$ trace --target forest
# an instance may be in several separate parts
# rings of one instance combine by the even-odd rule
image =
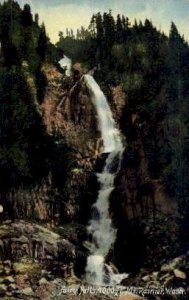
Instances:
[[[97,197],[99,186],[95,173],[101,171],[107,154],[101,154],[99,148],[100,135],[96,121],[96,112],[90,100],[90,92],[82,79],[90,71],[106,98],[125,142],[125,146],[120,169],[115,180],[115,188],[110,197],[110,214],[117,231],[117,237],[106,258],[106,262],[116,266],[120,272],[128,272],[132,274],[129,283],[133,285],[147,284],[140,278],[153,271],[167,273],[159,268],[170,260],[185,254],[189,249],[189,163],[188,159],[189,143],[189,43],[179,32],[175,23],[171,22],[169,36],[158,30],[153,24],[153,20],[136,20],[132,23],[126,15],[119,14],[115,17],[111,11],[92,15],[88,28],[82,27],[75,32],[70,28],[58,32],[59,40],[55,45],[51,42],[45,27],[38,14],[33,15],[29,4],[25,4],[22,8],[16,1],[8,0],[0,5],[0,203],[4,208],[0,233],[0,239],[12,243],[11,253],[7,259],[6,255],[8,242],[4,242],[1,260],[20,261],[16,239],[23,235],[29,236],[30,226],[37,231],[43,226],[48,229],[52,244],[56,244],[56,255],[51,253],[50,245],[44,247],[40,234],[29,238],[27,255],[23,249],[23,257],[32,260],[21,262],[28,267],[32,291],[43,275],[36,265],[38,261],[55,276],[73,276],[73,272],[82,280],[89,250],[86,245],[87,235],[86,227],[90,218],[91,208]],[[186,287],[189,274],[188,255],[182,259],[181,271],[186,273],[186,279],[175,275],[169,283],[178,287]],[[65,70],[60,69],[59,62],[64,55],[72,59],[72,76],[66,76]],[[167,202],[175,208],[168,214]],[[18,223],[18,234],[13,230],[16,219]],[[171,268],[166,275],[174,276]],[[162,212],[155,201],[161,202]],[[58,236],[51,235],[50,230],[54,231]],[[2,261],[5,276],[6,265]],[[45,239],[47,233],[44,228],[43,234]],[[165,282],[157,279],[158,284]],[[33,262],[35,269],[30,269]]]

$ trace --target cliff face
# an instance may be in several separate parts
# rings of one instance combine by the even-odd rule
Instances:
[[[81,219],[87,220],[87,216],[86,211],[89,210],[96,194],[96,180],[93,172],[96,162],[100,155],[102,145],[96,119],[95,111],[90,98],[89,92],[85,85],[85,83],[78,71],[75,71],[73,78],[67,78],[51,65],[43,65],[43,71],[47,79],[46,91],[40,108],[44,126],[47,136],[52,139],[57,146],[58,150],[51,158],[51,170],[48,176],[34,186],[27,187],[23,186],[11,190],[7,196],[6,196],[13,207],[12,215],[17,218],[26,218],[38,220],[46,222],[61,223]],[[62,152],[65,148],[68,149],[68,156]],[[66,169],[63,168],[66,164]],[[61,176],[63,177],[61,182]]]
[[[84,155],[89,155],[92,159],[98,150],[97,138],[99,137],[99,133],[97,131],[97,127],[94,108],[91,102],[90,95],[80,74],[77,71],[74,78],[67,78],[64,76],[51,66],[45,65],[44,70],[48,80],[48,84],[42,107],[44,124],[45,124],[48,134],[52,135],[57,134],[61,134],[65,139],[68,145],[70,145],[72,149],[77,151]]]
[[[149,159],[149,153],[150,149],[147,145],[149,133],[153,128],[153,124],[147,120],[143,120],[138,112],[130,112],[129,107],[125,107],[128,111],[126,120],[122,120],[122,129],[126,136],[126,146],[123,158],[121,169],[118,175],[115,183],[116,187],[111,198],[111,208],[113,220],[115,225],[118,230],[117,235],[117,239],[112,257],[115,263],[120,269],[130,271],[138,271],[144,262],[149,267],[153,267],[162,263],[165,258],[174,257],[179,249],[178,234],[178,216],[179,216],[177,204],[175,199],[169,196],[161,179],[153,176],[150,171],[151,163]],[[156,131],[160,132],[162,128],[158,127]],[[163,142],[160,134],[159,139],[161,143]]]
[[[72,159],[72,165],[69,169],[65,185],[64,199],[63,200],[66,205],[65,221],[73,220],[77,220],[85,215],[85,210],[90,209],[91,202],[91,198],[93,199],[93,193],[96,194],[95,188],[94,169],[96,161],[100,154],[101,141],[99,132],[97,126],[97,122],[94,108],[91,102],[89,92],[82,77],[79,72],[75,71],[73,78],[66,78],[51,67],[45,65],[45,71],[48,81],[48,85],[47,90],[42,107],[44,124],[49,135],[55,136],[59,136],[60,139],[64,139],[65,143],[69,147]],[[90,181],[94,181],[94,187],[91,191]],[[84,222],[86,219],[86,215],[83,220]]]
[[[40,108],[47,137],[52,138],[58,150],[51,157],[51,168],[47,177],[32,187],[21,186],[11,190],[7,196],[11,204],[14,217],[39,221],[47,223],[51,226],[73,222],[86,225],[90,217],[92,204],[96,198],[99,187],[96,179],[95,172],[101,170],[104,160],[100,155],[102,145],[97,123],[96,112],[89,93],[82,76],[82,71],[75,68],[73,77],[67,78],[51,65],[43,65],[43,71],[48,79],[44,99]],[[157,241],[163,229],[162,219],[172,217],[167,224],[167,228],[176,240],[176,231],[175,220],[177,216],[177,207],[175,201],[169,198],[161,181],[151,175],[146,144],[148,133],[151,129],[151,123],[143,119],[138,112],[130,111],[127,102],[127,97],[119,86],[109,88],[108,98],[115,119],[122,131],[125,143],[125,150],[121,168],[115,183],[115,189],[111,197],[111,213],[115,226],[118,230],[117,240],[115,246],[115,254],[110,254],[112,259],[120,268],[137,269],[144,260],[149,261],[148,256],[155,251],[150,240],[150,233],[156,234]],[[172,251],[172,242],[168,248],[166,236],[162,245],[164,250],[162,256]],[[123,110],[128,110],[127,117],[123,120]],[[151,263],[155,263],[152,258]],[[146,244],[151,245],[147,248]]]

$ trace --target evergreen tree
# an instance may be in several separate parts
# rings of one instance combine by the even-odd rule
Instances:
[[[31,13],[31,9],[29,5],[27,4],[25,4],[24,6],[24,10],[23,8],[21,19],[22,17],[22,25],[28,27],[26,26],[31,26],[33,22],[33,18]]]
[[[61,31],[60,30],[58,34],[60,41],[63,41],[64,37],[64,33]]]
[[[40,29],[40,32],[38,42],[37,51],[39,55],[41,60],[44,61],[45,61],[47,56],[47,52],[49,40],[46,34],[46,31],[44,23],[43,23]]]
[[[35,17],[35,22],[38,27],[39,25],[39,16],[36,12]]]
[[[115,21],[111,13],[111,9],[109,12],[110,13],[104,13],[103,18],[104,35],[106,46],[110,50],[115,40]]]
[[[103,26],[102,17],[101,13],[98,13],[96,16],[96,20],[95,18],[96,24],[96,35],[97,41],[100,45],[102,43],[104,36],[104,31]]]
[[[89,29],[90,34],[92,38],[95,38],[96,32],[96,17],[97,16],[93,15],[90,22]]]
[[[123,40],[123,28],[124,24],[122,22],[121,17],[118,13],[117,17],[116,26],[116,39],[118,43],[121,43]]]

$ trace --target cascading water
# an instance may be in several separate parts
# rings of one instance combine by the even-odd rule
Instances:
[[[119,171],[124,148],[122,142],[120,133],[116,126],[115,122],[112,116],[112,113],[105,96],[92,76],[87,74],[84,77],[91,94],[92,100],[97,110],[98,120],[104,146],[104,153],[108,153],[104,168],[101,174],[97,174],[98,180],[100,184],[100,188],[97,200],[92,209],[92,217],[89,223],[88,232],[92,238],[91,255],[88,257],[86,269],[86,281],[91,284],[98,285],[103,285],[107,284],[110,285],[119,284],[124,277],[128,276],[125,274],[107,274],[107,270],[105,267],[105,259],[111,247],[114,243],[116,238],[116,230],[113,228],[111,219],[109,215],[109,198],[111,193],[114,189],[114,180],[118,171]]]
[[[116,126],[111,110],[105,97],[99,86],[91,75],[84,75],[85,80],[91,93],[93,103],[96,108],[98,117],[99,128],[101,132],[104,148],[103,152],[108,154],[102,174],[97,174],[98,180],[100,184],[100,188],[97,200],[92,209],[92,216],[88,228],[88,233],[92,238],[91,255],[88,257],[86,269],[86,279],[88,283],[96,285],[112,285],[119,284],[123,279],[127,277],[127,274],[115,274],[105,262],[105,259],[111,247],[114,243],[116,238],[116,230],[113,228],[111,219],[109,215],[109,198],[111,193],[114,189],[114,180],[118,171],[119,171],[124,148],[122,142],[120,133]],[[64,58],[59,61],[60,66],[64,69],[66,69],[66,75],[71,76],[71,59],[64,55]]]
[[[71,59],[64,55],[64,56],[59,62],[60,66],[64,69],[66,69],[65,73],[67,77],[68,76],[71,76],[71,69],[72,63]]]

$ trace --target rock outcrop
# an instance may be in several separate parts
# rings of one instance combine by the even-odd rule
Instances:
[[[48,64],[43,66],[43,71],[47,79],[46,91],[40,108],[46,133],[49,137],[57,146],[56,155],[60,156],[52,159],[60,159],[59,165],[50,172],[47,178],[42,179],[40,182],[29,187],[24,185],[11,189],[5,196],[5,202],[9,204],[5,211],[5,217],[18,218],[28,218],[38,221],[58,223],[63,223],[76,219],[81,215],[87,215],[80,208],[89,207],[94,200],[92,195],[95,194],[94,190],[89,191],[88,187],[91,181],[94,181],[94,186],[96,185],[93,172],[96,162],[100,155],[102,145],[99,132],[97,126],[95,110],[91,102],[89,93],[81,74],[76,69],[73,78],[69,78],[62,74],[53,66]],[[61,158],[63,149],[69,149],[69,157],[65,158],[69,161],[64,163]],[[82,199],[86,199],[89,198],[88,203],[84,204],[79,202]],[[64,170],[64,165],[68,165],[68,169]],[[60,176],[64,176],[66,183],[62,178],[62,183]],[[58,188],[55,181],[60,182]],[[54,164],[53,160],[50,164]]]
[[[189,276],[189,253],[186,254],[175,258],[160,266],[160,268],[155,270],[151,272],[146,269],[142,269],[140,273],[136,276],[132,276],[124,280],[123,284],[126,286],[140,286],[142,290],[146,292],[145,298],[152,297],[149,299],[156,299],[157,294],[160,299],[187,299],[189,294],[188,284]],[[151,291],[151,296],[148,296],[148,290]]]
[[[74,245],[69,241],[65,239],[58,234],[36,224],[22,221],[18,221],[14,223],[7,221],[1,225],[0,236],[0,273],[1,277],[0,282],[0,293],[1,297],[8,296],[12,299],[25,299],[25,297],[31,299],[37,297],[37,299],[51,299],[49,298],[45,298],[45,293],[49,296],[53,289],[55,289],[58,282],[71,277],[74,278],[73,268],[76,257],[76,250]]]

